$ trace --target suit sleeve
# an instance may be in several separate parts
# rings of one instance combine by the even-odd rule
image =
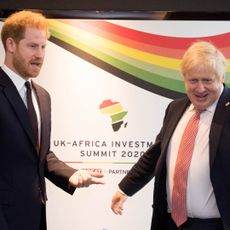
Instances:
[[[50,153],[47,156],[46,176],[49,180],[57,186],[61,188],[65,191],[71,194],[73,194],[75,190],[75,188],[69,184],[69,180],[70,176],[74,174],[77,170],[71,167],[70,167],[63,162],[58,159],[56,155],[52,152],[48,152]]]
[[[122,180],[119,184],[119,187],[126,195],[131,196],[134,194],[146,185],[154,176],[154,170],[158,159],[160,154],[160,140],[158,136],[155,142],[144,154],[138,161],[131,169],[129,172]]]
[[[50,149],[51,122],[51,101],[49,93],[39,85],[35,84],[38,97],[39,101],[42,125],[41,126],[41,135],[40,152],[41,170],[44,169],[44,176],[57,186],[61,188],[65,191],[71,194],[74,192],[75,188],[69,184],[69,178],[73,173],[77,171],[76,169],[70,167],[58,158]],[[40,173],[43,174],[43,172]]]
[[[164,119],[163,125],[160,132],[157,136],[155,142],[143,155],[138,161],[131,169],[127,175],[123,178],[119,184],[119,187],[126,195],[131,196],[133,195],[141,189],[154,177],[155,169],[162,151],[162,148],[161,150],[163,136],[167,129],[167,120],[171,118],[168,116],[172,103],[170,103],[166,110],[165,114]]]
[[[9,230],[8,225],[5,218],[4,214],[2,210],[2,208],[0,205],[0,229],[3,230]]]

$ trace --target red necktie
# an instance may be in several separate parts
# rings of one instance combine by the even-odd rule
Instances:
[[[35,144],[38,149],[38,122],[36,113],[33,105],[32,98],[32,92],[31,85],[29,81],[28,80],[25,84],[25,85],[27,89],[26,95],[27,97],[27,107],[31,123],[33,131],[35,143]]]
[[[189,120],[185,128],[180,144],[177,158],[175,168],[174,176],[173,180],[174,182],[172,196],[172,209],[171,214],[173,219],[177,226],[182,225],[187,219],[186,196],[187,180],[189,167],[191,162],[194,145],[196,137],[198,131],[198,127],[200,119],[200,111],[196,111]]]

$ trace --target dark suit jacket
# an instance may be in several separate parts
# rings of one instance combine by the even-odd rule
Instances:
[[[169,142],[178,122],[186,109],[190,104],[188,97],[176,100],[170,103],[166,111],[163,125],[161,130],[154,143],[139,160],[119,184],[120,188],[128,195],[133,195],[154,177],[155,177],[154,187],[153,204],[152,230],[161,230],[167,210],[166,179],[166,155]],[[210,177],[217,203],[224,226],[224,230],[230,230],[230,143],[230,90],[225,87],[217,105],[215,113],[212,122],[209,136],[210,140],[209,144],[210,148]]]
[[[38,100],[41,116],[41,140],[39,153],[37,152],[33,141],[31,124],[30,126],[27,110],[16,88],[10,79],[0,67],[0,230],[38,230],[41,213],[41,204],[46,202],[45,176],[55,184],[71,194],[74,192],[74,188],[68,185],[68,179],[76,170],[67,166],[56,157],[50,150],[51,109],[50,96],[45,90],[36,84],[34,85]]]

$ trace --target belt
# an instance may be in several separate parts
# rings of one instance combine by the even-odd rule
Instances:
[[[183,230],[188,230],[192,229],[197,230],[199,229],[204,230],[208,229],[212,230],[224,230],[223,225],[221,218],[206,218],[208,219],[194,218],[188,217],[187,221],[182,225],[179,227],[174,229]],[[174,222],[171,218],[171,213],[168,213],[168,217]]]
[[[211,223],[209,224],[214,223],[222,223],[222,222],[221,218],[209,218],[205,219],[195,218],[191,218],[189,216],[186,222],[189,224],[207,224]]]

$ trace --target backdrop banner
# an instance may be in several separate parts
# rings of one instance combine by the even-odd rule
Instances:
[[[230,23],[226,21],[163,21],[141,20],[89,20],[67,19],[50,19],[51,36],[47,44],[45,61],[40,76],[34,80],[48,90],[52,99],[52,131],[51,148],[59,158],[71,166],[78,169],[82,168],[92,171],[104,172],[106,184],[87,188],[77,189],[73,196],[67,194],[48,181],[47,180],[48,198],[47,208],[48,230],[122,230],[126,229],[139,230],[149,230],[151,225],[153,180],[125,203],[123,216],[117,216],[110,210],[111,198],[117,189],[117,185],[134,164],[154,141],[161,128],[166,107],[171,100],[183,96],[185,91],[182,77],[179,70],[182,56],[189,45],[198,40],[210,41],[219,48],[229,60],[230,54]],[[4,63],[4,49],[0,43],[0,65]],[[226,77],[226,86],[230,83],[229,68]]]

